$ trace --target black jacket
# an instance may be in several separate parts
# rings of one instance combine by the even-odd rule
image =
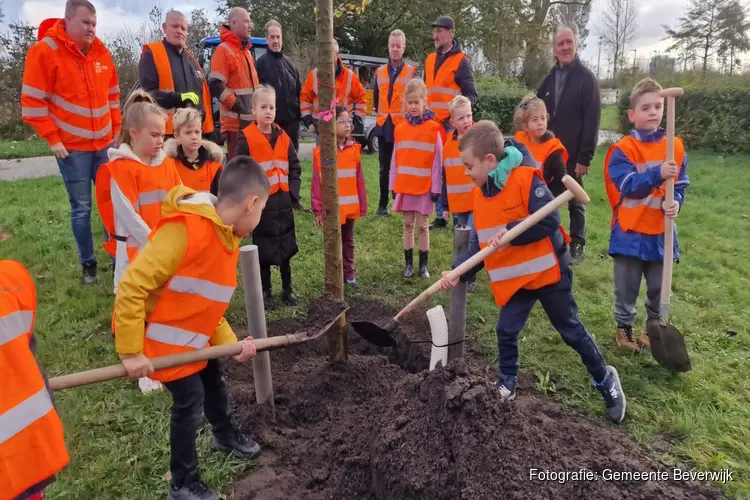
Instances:
[[[571,173],[577,163],[588,166],[590,165],[598,143],[598,135],[601,107],[599,86],[595,75],[576,58],[571,64],[559,102],[559,109],[555,108],[555,74],[557,66],[546,76],[536,95],[545,102],[550,118],[548,126],[561,141],[568,152],[569,158],[567,163],[568,173]]]
[[[188,103],[183,103],[181,93],[195,92],[202,101],[203,96],[203,73],[194,59],[188,55],[186,50],[180,51],[163,39],[161,43],[165,46],[170,64],[174,86],[174,92],[166,92],[159,90],[159,79],[151,49],[146,49],[139,60],[139,83],[142,89],[150,93],[161,107],[166,109],[186,107]],[[204,110],[200,101],[198,109]]]
[[[295,232],[294,211],[292,207],[293,193],[299,197],[301,166],[296,152],[291,141],[288,154],[289,172],[289,192],[279,191],[270,196],[264,209],[259,223],[252,235],[253,243],[258,246],[259,260],[262,265],[273,265],[280,266],[283,261],[290,259],[298,252]],[[244,134],[240,132],[236,152],[235,154],[253,156]],[[283,132],[278,126],[274,126],[270,143],[273,148],[279,137]]]
[[[276,53],[269,50],[256,60],[256,69],[260,83],[272,86],[276,93],[276,123],[298,122],[301,116],[300,107],[300,96],[302,85],[299,73],[292,60],[281,52]]]

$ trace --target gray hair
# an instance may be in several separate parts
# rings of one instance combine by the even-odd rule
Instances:
[[[234,7],[230,9],[228,17],[228,22],[230,22],[237,17],[237,16],[247,12],[247,10],[241,7]]]
[[[400,29],[395,29],[390,33],[389,38],[394,37],[400,37],[403,41],[405,45],[406,42],[406,36],[404,32]]]
[[[269,21],[268,21],[265,26],[266,33],[268,33],[269,28],[271,27],[275,27],[279,28],[280,31],[282,28],[281,24],[277,21],[273,19]]]
[[[337,40],[333,38],[332,42],[332,46],[333,50],[335,53],[339,53],[339,44]]]
[[[573,34],[575,39],[577,50],[580,45],[580,33],[578,27],[575,23],[571,22],[559,23],[552,35],[551,42],[554,47],[557,36],[563,31],[570,30]]]

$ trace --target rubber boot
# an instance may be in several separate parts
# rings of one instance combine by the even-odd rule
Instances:
[[[414,277],[413,256],[413,249],[404,250],[405,262],[405,267],[403,272],[402,277],[406,279],[410,279]]]
[[[276,305],[274,297],[273,297],[271,289],[263,290],[263,296],[264,308],[267,312],[275,309]]]
[[[419,251],[419,271],[421,279],[429,279],[430,275],[428,269],[428,255],[429,251]]]

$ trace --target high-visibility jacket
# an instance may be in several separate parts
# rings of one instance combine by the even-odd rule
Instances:
[[[335,80],[335,97],[338,98],[337,106],[345,106],[352,116],[356,115],[364,119],[367,101],[366,93],[358,76],[352,71],[344,66],[339,58],[342,70]],[[315,120],[319,119],[320,109],[319,110],[318,71],[316,67],[308,75],[303,85],[300,96],[300,109],[302,117],[312,116]]]
[[[531,139],[526,131],[518,131],[514,136],[515,139],[525,145],[534,159],[537,168],[543,172],[545,162],[550,155],[557,151],[562,151],[563,164],[567,164],[568,158],[568,153],[561,141],[556,136],[541,143],[533,143]]]
[[[360,215],[360,203],[357,182],[357,167],[361,161],[361,144],[355,143],[342,149],[337,147],[337,163],[338,197],[340,221],[342,225],[348,220],[357,220]],[[322,181],[322,165],[320,153],[320,147],[313,148],[313,164],[317,170]]]
[[[260,164],[266,173],[270,184],[270,190],[269,194],[273,194],[280,190],[285,192],[289,191],[289,160],[288,155],[290,144],[290,139],[288,135],[282,131],[276,141],[275,147],[272,148],[268,138],[259,130],[256,123],[253,123],[243,130],[252,158]],[[274,123],[272,126],[277,127]]]
[[[377,125],[383,126],[390,115],[393,125],[395,126],[404,121],[406,113],[406,100],[404,94],[405,86],[414,76],[416,68],[408,64],[404,63],[400,72],[394,82],[393,86],[393,90],[390,103],[388,99],[391,78],[389,73],[388,62],[377,70],[376,75],[379,95],[378,110],[378,114],[376,120]]]
[[[659,235],[664,233],[665,228],[662,207],[666,192],[664,183],[657,188],[653,189],[647,197],[638,199],[634,198],[621,198],[619,188],[612,182],[608,167],[611,155],[615,148],[620,149],[636,168],[639,173],[647,169],[664,163],[666,156],[666,137],[657,142],[641,142],[630,136],[626,136],[619,141],[610,148],[605,159],[605,169],[604,174],[606,191],[613,213],[611,225],[617,221],[623,231],[632,231],[649,235]],[[675,138],[674,151],[674,159],[681,171],[685,155],[684,144],[680,138]]]
[[[158,357],[201,349],[207,346],[226,310],[236,287],[237,265],[240,250],[229,251],[218,236],[214,222],[200,214],[175,212],[163,218],[155,229],[168,222],[179,221],[187,226],[188,249],[181,264],[167,283],[153,311],[147,319],[144,346],[144,354],[149,358]],[[156,371],[148,377],[163,382],[169,382],[189,376],[203,369],[208,362],[204,361]]]
[[[88,51],[84,55],[70,39],[65,31],[65,21],[59,20],[45,20],[39,30],[39,41],[29,49],[25,64],[21,94],[22,119],[52,146],[62,143],[67,150],[96,151],[108,147],[118,133],[122,119],[120,111],[120,92],[115,65],[107,49],[99,39],[95,38]]]
[[[461,88],[455,81],[455,74],[458,69],[461,62],[466,55],[462,52],[448,56],[441,65],[435,75],[435,67],[437,56],[437,52],[430,53],[425,61],[425,81],[428,92],[427,99],[428,107],[434,111],[437,120],[441,122],[450,117],[450,103],[452,99],[461,93]]]
[[[21,263],[4,259],[0,264],[0,379],[2,386],[0,393],[0,498],[12,499],[47,480],[60,471],[68,464],[69,458],[65,445],[62,423],[54,407],[44,379],[30,346],[35,319],[37,303],[36,292],[32,278]]]
[[[436,143],[442,140],[441,132],[443,127],[435,120],[426,120],[421,124],[414,126],[405,121],[397,126],[394,133],[394,147],[396,174],[394,185],[394,191],[399,194],[422,195],[430,192],[432,180],[432,171],[436,150]]]
[[[166,49],[161,41],[145,45],[142,52],[143,54],[147,49],[151,51],[158,76],[159,82],[159,90],[166,92],[175,92],[174,81],[172,74],[173,69],[171,67]],[[204,78],[202,89],[201,101],[204,113],[203,129],[203,133],[206,134],[213,132],[214,128],[212,105],[212,101],[208,85]],[[169,135],[173,134],[173,117],[176,109],[168,109],[167,112],[168,117],[166,123],[166,134]],[[183,49],[188,56],[195,61],[202,78],[203,72],[200,64],[187,49]]]
[[[527,245],[517,246],[510,245],[492,254],[485,259],[485,265],[497,305],[503,307],[518,290],[523,289],[533,290],[558,282],[561,277],[561,272],[556,254],[550,237]],[[534,176],[542,177],[541,173],[533,167],[517,167],[510,174],[504,187],[499,194],[491,198],[485,198],[478,186],[474,191],[474,219],[475,227],[481,249],[486,248],[490,239],[510,222],[521,220],[529,215],[529,197]],[[560,231],[565,235],[561,226]]]
[[[451,132],[448,136],[443,149],[443,165],[445,173],[445,179],[448,202],[450,212],[457,213],[464,213],[473,211],[473,201],[474,197],[473,190],[475,186],[471,178],[466,175],[465,170],[465,166],[460,157],[459,144],[460,140],[456,136],[455,132]]]
[[[231,32],[227,26],[222,26],[220,34],[222,43],[215,49],[211,59],[211,70],[209,76],[209,81],[218,80],[223,84],[223,89],[218,98],[220,102],[221,132],[236,132],[240,130],[240,121],[249,122],[255,120],[252,111],[252,96],[255,90],[259,85],[259,79],[251,53],[249,44],[243,44],[236,35]],[[237,102],[239,102],[239,113],[234,109]]]

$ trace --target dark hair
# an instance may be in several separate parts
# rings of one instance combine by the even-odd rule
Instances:
[[[348,109],[344,106],[336,106],[335,109],[335,113],[337,119],[342,113],[348,113]]]
[[[463,135],[459,143],[459,151],[471,150],[474,156],[478,158],[483,158],[489,154],[493,154],[499,162],[504,156],[504,139],[502,133],[495,123],[488,120],[480,120]]]
[[[228,162],[224,168],[219,178],[218,197],[218,201],[228,201],[232,203],[241,203],[246,200],[248,196],[252,196],[267,197],[270,189],[268,178],[264,170],[255,160],[248,156],[244,155],[238,155]]]

